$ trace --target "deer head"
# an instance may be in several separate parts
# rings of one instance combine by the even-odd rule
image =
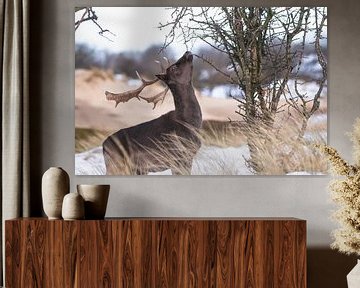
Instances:
[[[119,93],[113,93],[105,90],[106,99],[109,101],[115,101],[115,108],[120,103],[124,103],[136,97],[138,100],[143,99],[149,103],[153,103],[153,109],[155,109],[156,105],[163,102],[168,91],[170,86],[178,84],[191,84],[192,78],[193,62],[192,64],[193,56],[191,52],[187,51],[177,62],[171,65],[169,64],[168,68],[166,68],[158,61],[157,61],[161,66],[163,73],[155,75],[157,77],[152,80],[146,80],[136,71],[137,76],[141,80],[142,84],[136,89]],[[168,87],[164,90],[157,94],[151,97],[144,97],[140,95],[145,87],[153,84],[160,80],[166,83]],[[169,61],[165,59],[167,62]]]
[[[188,51],[184,53],[184,54],[178,61],[167,68],[165,73],[155,75],[157,78],[163,81],[168,85],[181,84],[187,84],[191,83],[192,79],[192,74],[193,66],[192,59],[193,61],[193,56],[191,52]]]

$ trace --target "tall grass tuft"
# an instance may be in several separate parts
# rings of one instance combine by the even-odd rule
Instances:
[[[255,166],[259,169],[253,174],[268,175],[281,175],[300,172],[306,174],[322,174],[327,172],[327,165],[326,161],[315,147],[314,144],[322,144],[326,143],[326,135],[323,134],[323,130],[307,132],[303,138],[299,137],[299,127],[295,119],[289,118],[287,121],[275,122],[274,126],[270,127],[263,124],[258,124],[254,127],[245,126],[243,127],[246,137],[253,147],[253,151],[251,151],[250,159],[245,160],[250,169]]]

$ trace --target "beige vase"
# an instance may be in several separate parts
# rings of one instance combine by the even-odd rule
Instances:
[[[110,185],[101,185],[85,184],[76,185],[78,192],[83,198],[85,202],[85,219],[104,219],[106,212],[107,205],[110,188]]]
[[[64,196],[69,193],[69,176],[66,171],[59,167],[51,167],[43,174],[42,181],[42,194],[43,208],[45,213],[49,219],[61,219],[62,208],[62,204]]]
[[[64,220],[77,220],[84,219],[85,214],[84,207],[84,201],[81,195],[80,194],[75,192],[76,193],[70,193],[64,196],[62,208],[62,216]]]
[[[355,266],[350,272],[347,276],[347,278],[348,288],[359,288],[360,286],[360,260],[358,260],[356,265]]]

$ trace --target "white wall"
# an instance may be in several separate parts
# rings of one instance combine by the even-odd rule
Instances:
[[[172,6],[175,1],[127,1],[87,1],[56,0],[39,2],[38,15],[41,19],[32,19],[38,29],[32,36],[37,52],[33,51],[32,65],[31,69],[33,84],[31,96],[34,100],[32,115],[33,143],[32,153],[34,185],[38,187],[40,175],[50,166],[62,166],[71,174],[72,190],[80,183],[110,183],[112,187],[107,216],[289,216],[302,218],[308,220],[308,245],[312,247],[317,246],[327,246],[330,242],[329,233],[335,225],[328,219],[332,208],[326,187],[330,178],[326,176],[308,177],[301,176],[273,177],[219,177],[96,177],[74,176],[74,86],[73,71],[74,67],[73,36],[73,6],[85,5],[121,6],[121,3],[130,3],[134,6],[149,2],[163,6]],[[358,29],[358,20],[360,16],[360,4],[357,0],[339,1],[302,1],[300,5],[324,5],[329,7],[329,105],[329,143],[337,148],[349,160],[351,156],[351,144],[344,132],[350,131],[355,118],[360,116],[360,43]],[[284,1],[228,1],[230,5],[251,5],[264,3],[278,5],[299,5],[298,1]],[[196,1],[199,6],[217,5],[219,1]],[[195,2],[176,1],[182,4],[194,5]]]

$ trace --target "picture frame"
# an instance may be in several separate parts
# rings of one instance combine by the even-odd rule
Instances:
[[[319,175],[326,174],[327,165],[314,145],[327,143],[327,7],[322,7],[80,7],[75,9],[75,175]],[[172,98],[180,98],[172,91],[166,97],[165,90],[169,87],[169,69],[182,60],[191,49],[191,86],[195,95],[195,101],[183,104],[194,108],[197,101],[200,111],[190,110],[187,115],[201,115],[201,124],[195,123],[197,118],[181,117],[169,126],[169,111],[177,111]],[[238,61],[235,49],[247,50]],[[289,47],[284,44],[291,33],[292,41]],[[135,38],[133,29],[140,33]],[[288,27],[281,31],[280,25]],[[228,37],[222,40],[221,35]]]

